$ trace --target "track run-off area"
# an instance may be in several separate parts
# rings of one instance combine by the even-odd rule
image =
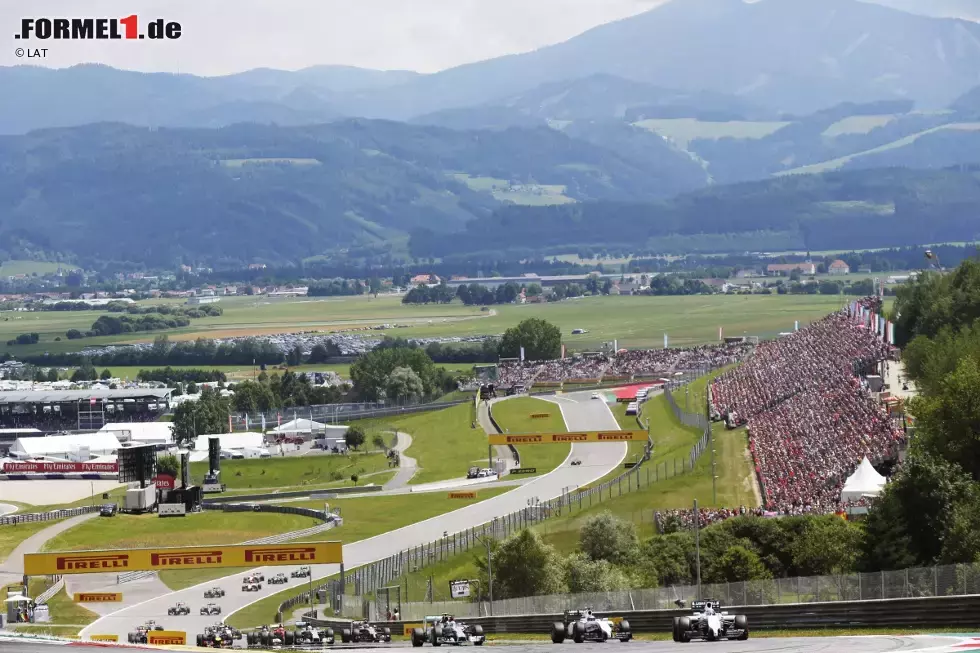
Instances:
[[[529,499],[545,501],[600,479],[621,465],[626,455],[628,445],[621,443],[574,444],[568,457],[555,470],[496,497],[374,537],[343,545],[343,557],[346,571],[388,557],[408,548],[425,544],[442,537],[444,533],[453,534],[527,507]],[[309,581],[293,581],[288,586],[263,584],[259,592],[242,592],[243,571],[239,571],[232,575],[209,581],[181,590],[159,595],[103,616],[82,630],[79,636],[86,640],[93,634],[118,636],[125,643],[127,634],[151,618],[168,630],[185,631],[189,642],[207,626],[215,622],[216,617],[198,615],[199,607],[211,601],[204,598],[204,591],[213,586],[226,590],[224,598],[213,600],[222,607],[222,619],[227,620],[234,612],[291,586],[304,590]],[[555,404],[560,408],[568,430],[619,430],[619,425],[605,401],[592,400],[590,392],[564,394]],[[313,565],[313,584],[339,572],[339,565]],[[168,609],[180,601],[186,602],[191,609],[191,615],[168,617]],[[267,578],[281,572],[288,576],[297,567],[278,566],[258,568]],[[124,584],[107,586],[103,591],[126,592]],[[583,461],[579,467],[570,465],[574,458]],[[274,613],[262,620],[267,623],[273,621]]]

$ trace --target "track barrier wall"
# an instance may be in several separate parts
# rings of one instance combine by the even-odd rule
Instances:
[[[45,521],[58,520],[99,511],[101,506],[87,506],[77,508],[65,509],[44,513],[30,513],[6,515],[0,518],[0,525],[16,525],[22,523],[28,523]]]

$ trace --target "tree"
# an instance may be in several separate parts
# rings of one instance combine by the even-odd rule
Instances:
[[[772,574],[764,565],[757,554],[749,548],[741,545],[734,545],[727,549],[718,562],[717,567],[721,573],[723,582],[735,582],[766,579],[771,578]]]
[[[104,368],[101,373],[99,377],[102,380],[108,380],[112,378],[112,374],[110,370],[106,368]]]
[[[806,518],[802,532],[793,541],[790,547],[794,566],[798,575],[807,576],[819,576],[834,575],[853,572],[856,564],[863,536],[862,528],[835,516]]]
[[[372,439],[372,443],[376,448],[381,450],[387,452],[388,448],[383,436],[379,433],[376,433]]]
[[[213,390],[205,386],[197,401],[186,401],[180,404],[175,411],[173,420],[175,440],[179,446],[190,442],[199,435],[206,434],[218,434],[227,432],[230,412],[229,402]]]
[[[47,372],[46,379],[49,382],[55,382],[59,380],[59,376],[58,369],[54,367],[50,367]]]
[[[526,289],[526,296],[531,297],[535,297],[540,296],[544,293],[542,287],[539,283],[535,282],[528,285]]]
[[[424,388],[421,378],[409,367],[398,367],[393,370],[388,379],[386,386],[386,398],[393,400],[415,400],[421,398],[424,393]]]
[[[348,448],[354,450],[363,445],[366,439],[366,435],[362,427],[355,425],[350,425],[345,432],[345,443]]]
[[[623,520],[606,511],[597,515],[590,517],[580,529],[580,550],[593,561],[603,560],[615,564],[626,564],[637,556],[639,543],[633,523]]]
[[[560,558],[552,546],[544,544],[539,535],[531,530],[524,530],[499,545],[498,549],[492,553],[492,562],[494,581],[493,593],[495,598],[509,598],[559,593],[563,588],[564,569]],[[488,581],[486,558],[477,558],[477,565],[480,570],[481,584]]]
[[[169,475],[176,478],[180,475],[179,468],[180,465],[177,456],[170,454],[165,454],[157,457],[156,464],[157,472],[163,474]]]
[[[352,483],[356,486],[359,479],[359,475],[355,473],[350,476],[350,479]]]
[[[379,347],[360,357],[350,367],[350,375],[355,390],[360,397],[366,400],[378,400],[387,390],[389,377],[397,367],[410,367],[422,382],[424,395],[430,394],[434,388],[435,366],[425,351],[416,347],[390,346]]]
[[[296,345],[286,354],[286,362],[288,366],[298,366],[302,364],[303,360],[303,352],[300,345]]]
[[[607,560],[602,559],[598,560],[592,559],[584,553],[579,553],[570,555],[565,561],[565,580],[569,593],[591,593],[616,591],[630,588],[631,584],[626,574]]]
[[[560,356],[561,342],[561,332],[558,327],[538,318],[530,318],[524,320],[515,327],[510,328],[505,331],[500,343],[499,353],[501,357],[514,358],[519,356],[522,346],[525,351],[525,359],[535,361],[556,359]]]

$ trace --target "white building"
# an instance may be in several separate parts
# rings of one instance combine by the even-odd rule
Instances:
[[[196,438],[194,444],[194,451],[198,452],[202,451],[207,452],[209,448],[209,438],[214,437],[218,437],[221,452],[250,449],[262,449],[264,446],[264,436],[260,433],[255,433],[245,432],[243,433],[231,433],[208,435],[201,435]]]
[[[86,458],[82,462],[98,457],[115,455],[120,447],[119,440],[111,433],[96,432],[98,433],[71,435],[61,435],[42,437],[28,437],[18,438],[11,446],[9,453],[11,457],[20,459],[41,458],[50,458],[66,460],[78,460],[79,456]]]

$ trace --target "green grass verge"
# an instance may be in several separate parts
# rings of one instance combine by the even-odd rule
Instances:
[[[207,511],[182,517],[162,518],[154,514],[138,515],[118,514],[114,517],[88,520],[54,537],[41,548],[46,551],[137,548],[158,546],[164,541],[170,546],[185,546],[238,543],[271,535],[308,528],[320,522],[311,518],[295,515],[285,515],[264,513]]]
[[[12,551],[26,539],[52,525],[60,522],[62,520],[53,520],[51,521],[24,523],[13,525],[0,526],[0,562],[4,561],[8,558]]]
[[[340,540],[348,544],[379,535],[470,505],[506,492],[511,488],[496,488],[478,491],[478,498],[472,500],[448,499],[448,493],[412,494],[330,500],[330,507],[341,507],[344,520],[343,526],[320,533],[319,540]],[[230,615],[227,620],[231,625],[241,628],[257,626],[272,620],[281,602],[306,590],[306,588],[294,586],[265,598]],[[322,504],[300,502],[291,505],[322,508]],[[433,539],[437,539],[442,533],[433,533]]]
[[[493,408],[494,418],[502,429],[510,433],[556,433],[567,432],[567,428],[558,405],[552,402],[530,397],[522,397],[494,403]],[[537,469],[536,475],[548,473],[561,464],[569,456],[571,444],[557,444],[555,445],[531,445],[518,447],[522,468],[532,467]],[[548,414],[548,418],[532,418],[531,414]]]
[[[77,638],[82,629],[89,624],[83,624],[71,626],[32,624],[18,625],[20,624],[12,624],[8,627],[15,632],[33,635],[44,635],[56,637],[71,638]]]
[[[65,588],[47,601],[52,625],[63,624],[73,626],[82,626],[92,623],[99,615],[80,604],[74,602]],[[52,586],[49,577],[31,578],[29,586],[29,595],[34,598]]]
[[[473,428],[473,406],[468,402],[457,406],[395,418],[370,419],[356,421],[366,430],[368,442],[372,440],[375,433],[404,432],[412,436],[412,445],[405,451],[405,455],[417,459],[418,470],[410,482],[414,485],[465,477],[470,466],[487,466],[488,445],[485,433],[479,427]]]
[[[381,453],[354,453],[349,455],[337,454],[323,454],[300,456],[276,457],[264,459],[225,460],[221,462],[221,479],[229,490],[262,489],[302,489],[306,486],[324,485],[337,482],[341,485],[352,485],[349,478],[353,473],[362,476],[371,473],[388,471],[388,459]],[[191,477],[201,482],[208,469],[208,462],[203,461],[191,463]]]

